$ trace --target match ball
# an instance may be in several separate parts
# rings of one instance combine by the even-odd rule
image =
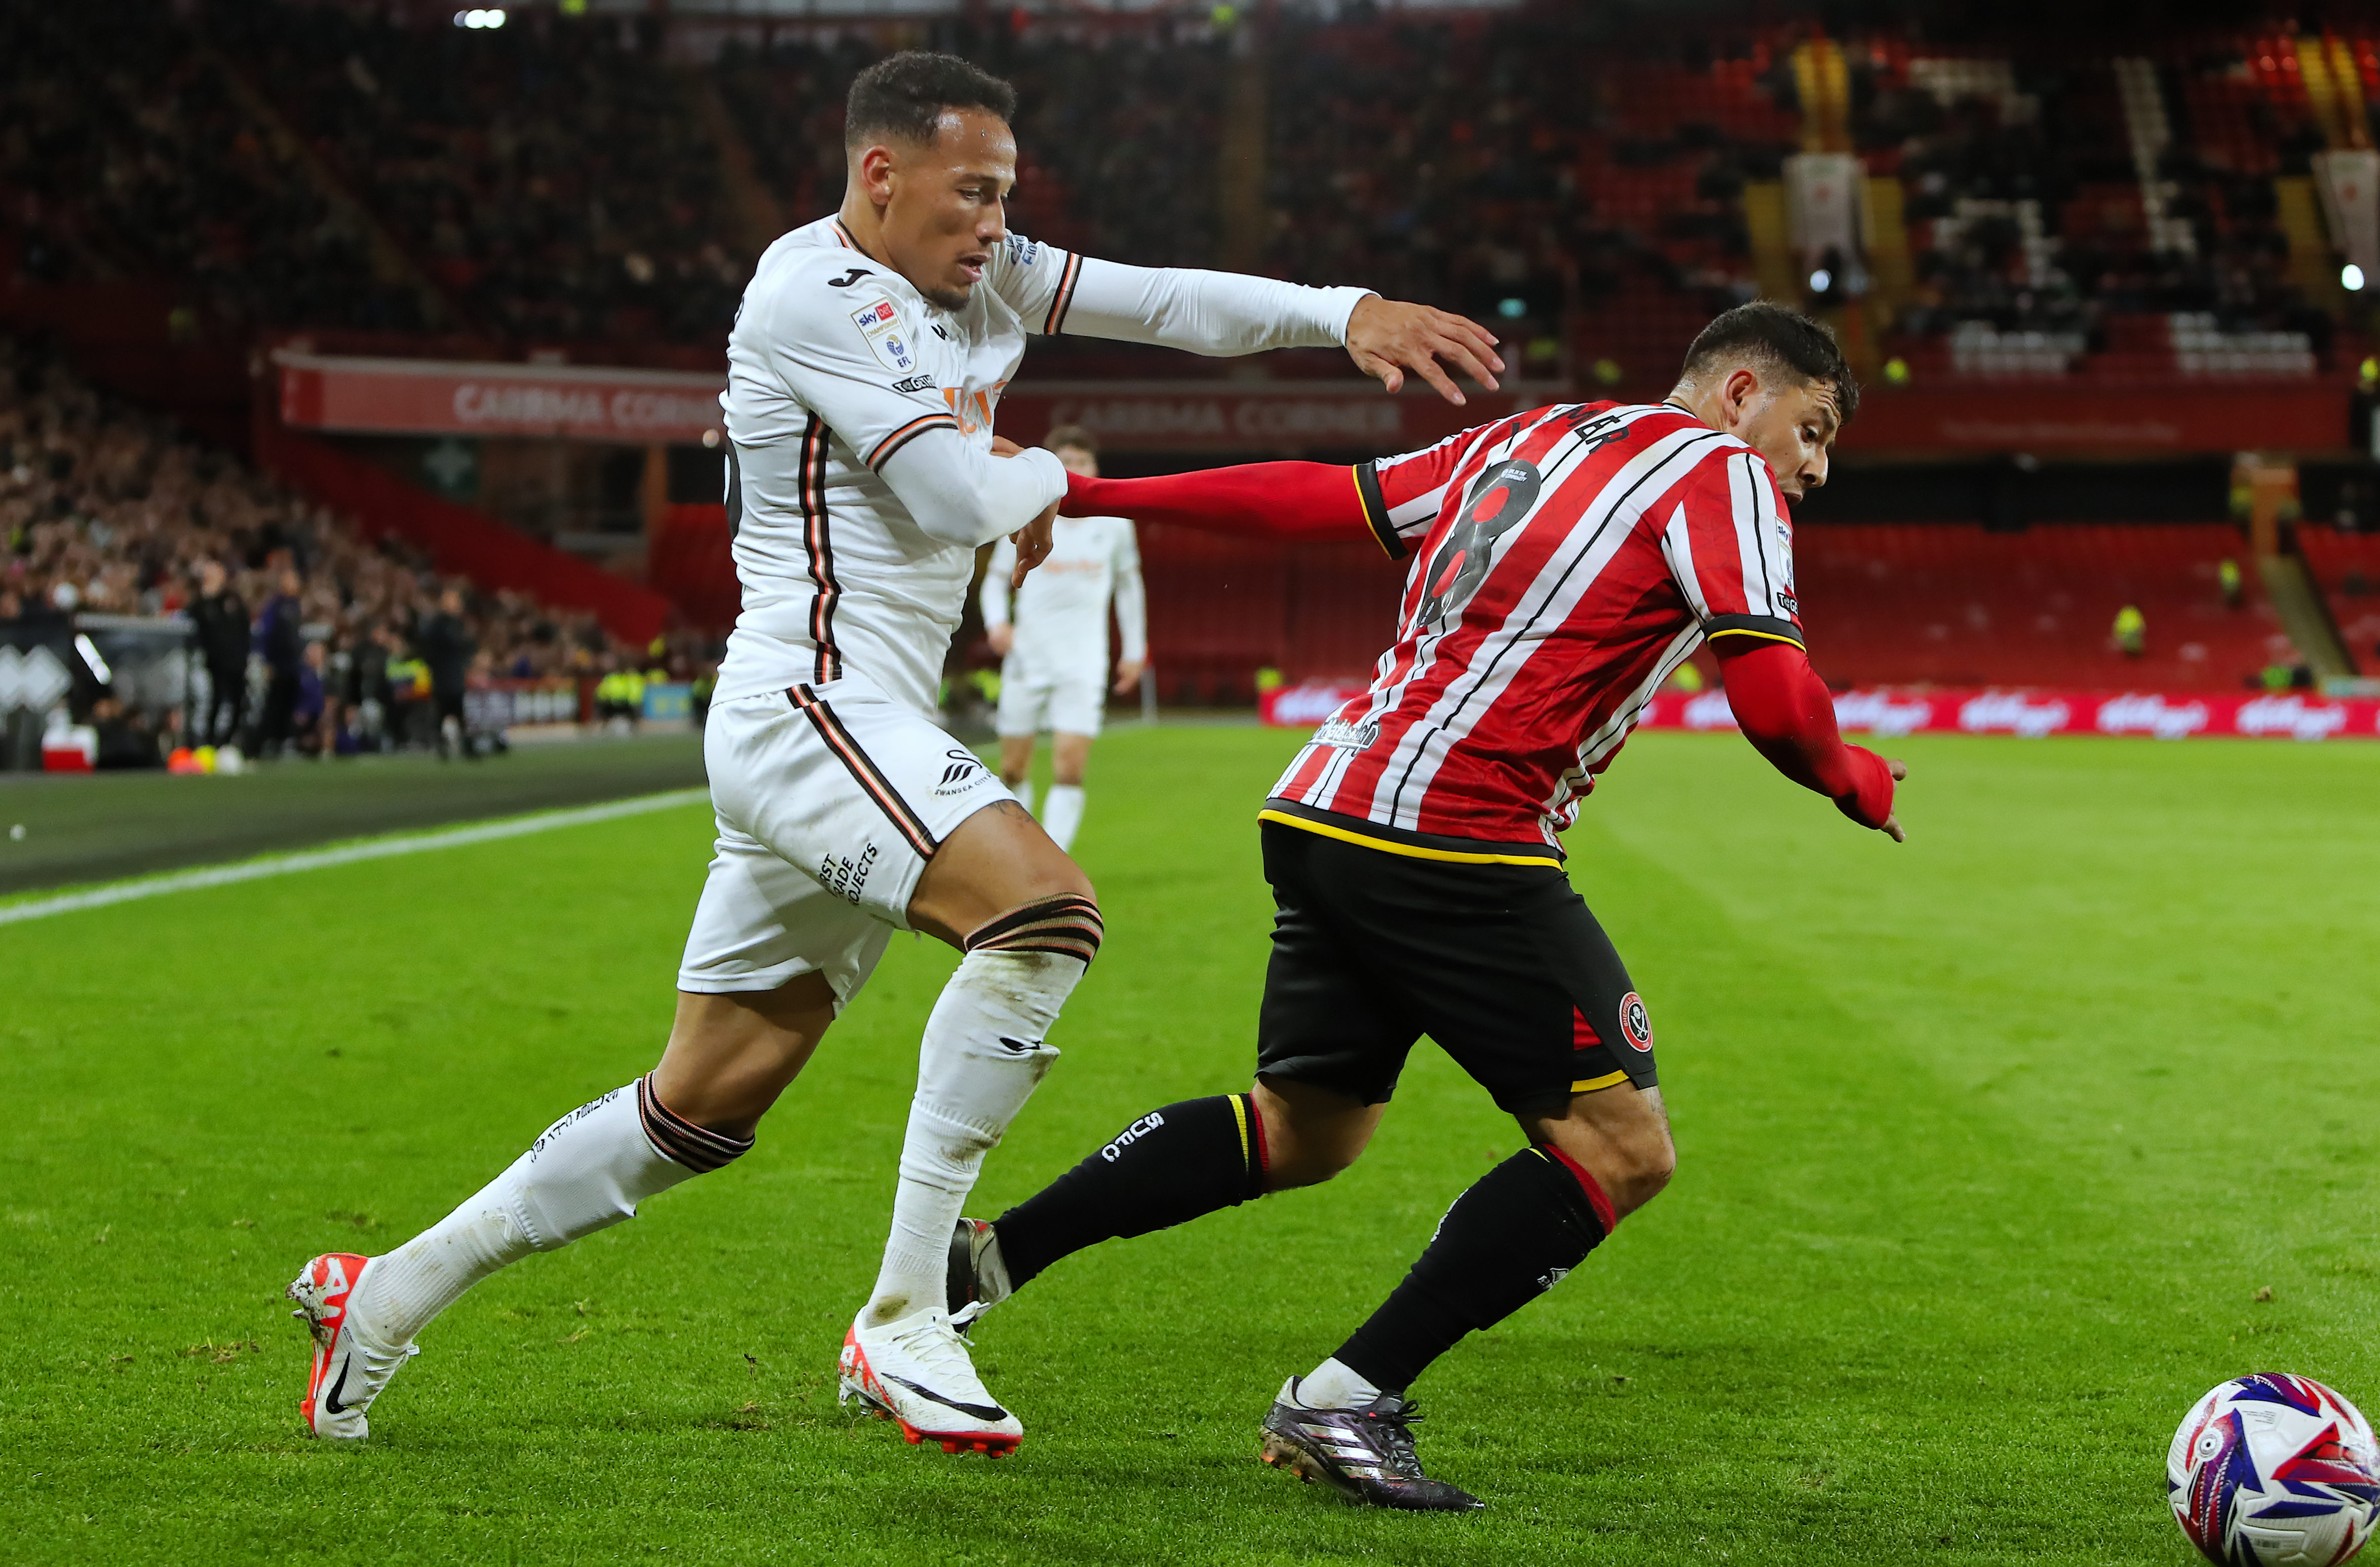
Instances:
[[[2225,1382],[2203,1396],[2183,1419],[2168,1454],[2169,1504],[2184,1535],[2204,1556],[2223,1567],[2334,1567],[2360,1550],[2380,1517],[2380,1445],[2365,1417],[2348,1401],[2323,1384],[2288,1374],[2260,1373]]]

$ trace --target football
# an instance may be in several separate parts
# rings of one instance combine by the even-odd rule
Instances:
[[[2184,1535],[2208,1561],[2231,1567],[2325,1567],[2348,1561],[2364,1545],[2380,1512],[2380,1447],[2368,1422],[2356,1407],[2325,1385],[2291,1374],[2259,1373],[2222,1383],[2199,1399],[2180,1424],[2169,1449],[2167,1476],[2170,1505]]]

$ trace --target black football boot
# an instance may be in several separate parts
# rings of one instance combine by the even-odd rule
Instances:
[[[956,1221],[948,1257],[947,1310],[953,1326],[964,1335],[978,1317],[1012,1294],[1004,1265],[998,1258],[995,1230],[990,1221],[963,1218]]]
[[[1466,1511],[1483,1508],[1485,1503],[1454,1486],[1425,1476],[1418,1462],[1410,1423],[1420,1418],[1416,1405],[1394,1391],[1385,1391],[1366,1406],[1351,1409],[1307,1409],[1298,1400],[1299,1379],[1291,1378],[1263,1423],[1261,1458],[1266,1464],[1293,1471],[1309,1483],[1319,1480],[1359,1502],[1386,1508],[1418,1511]]]

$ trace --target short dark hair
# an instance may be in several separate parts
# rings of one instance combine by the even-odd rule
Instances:
[[[1088,429],[1079,424],[1068,423],[1055,426],[1046,433],[1043,443],[1046,448],[1053,452],[1068,447],[1078,449],[1095,457],[1099,449],[1097,438]]]
[[[1810,317],[1768,301],[1756,301],[1728,310],[1706,325],[1689,346],[1681,373],[1682,380],[1700,385],[1702,378],[1724,361],[1745,359],[1791,373],[1803,384],[1831,383],[1839,423],[1847,423],[1856,410],[1860,388],[1830,331]]]
[[[951,109],[981,109],[1006,122],[1014,117],[1017,95],[1013,85],[954,55],[921,51],[905,51],[893,54],[863,70],[853,81],[847,97],[844,138],[847,151],[887,137],[929,146],[936,139],[941,114]]]

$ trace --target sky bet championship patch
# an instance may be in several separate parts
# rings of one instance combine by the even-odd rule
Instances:
[[[897,373],[905,374],[917,370],[917,362],[904,333],[897,312],[889,299],[880,298],[855,312],[852,318],[878,359],[888,369]]]

